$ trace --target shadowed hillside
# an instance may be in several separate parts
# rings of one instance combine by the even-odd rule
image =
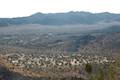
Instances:
[[[45,80],[43,79],[48,80],[47,77],[49,76],[45,73],[35,73],[29,70],[23,69],[13,65],[6,61],[7,60],[1,57],[0,58],[0,80]]]

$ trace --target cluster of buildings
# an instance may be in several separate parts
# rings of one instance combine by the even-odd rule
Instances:
[[[40,56],[36,55],[28,54],[27,55],[23,54],[17,54],[13,53],[15,54],[8,54],[4,55],[5,57],[6,59],[7,57],[7,61],[16,66],[19,66],[20,68],[24,68],[38,70],[44,71],[49,70],[53,68],[64,67],[68,67],[81,66],[88,63],[104,64],[105,63],[113,62],[115,61],[107,58],[108,57],[96,56],[98,55],[92,56],[87,56],[79,54],[66,55],[60,54],[62,55],[38,55]]]

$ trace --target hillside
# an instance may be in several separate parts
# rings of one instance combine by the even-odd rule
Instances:
[[[13,64],[10,63],[6,61],[6,59],[1,56],[0,57],[0,80],[45,80],[43,79],[47,80],[48,75],[43,74],[39,73],[40,74],[32,72],[30,70],[26,70],[13,65]]]
[[[66,13],[51,13],[45,14],[41,13],[37,13],[30,16],[25,17],[11,18],[0,18],[0,26],[5,26],[14,25],[29,24],[35,24],[50,25],[66,25],[70,24],[68,25],[73,24],[71,25],[76,24],[93,24],[101,22],[107,22],[105,23],[116,22],[120,22],[120,14],[108,13],[109,12],[99,13],[81,12],[71,12],[73,11]]]
[[[0,43],[1,47],[0,48],[2,53],[5,52],[6,54],[6,49],[8,50],[9,53],[17,52],[20,53],[24,53],[25,51],[25,54],[30,53],[35,54],[33,53],[40,54],[59,54],[66,53],[68,54],[78,52],[76,53],[80,53],[97,54],[112,54],[116,53],[119,49],[120,48],[119,44],[120,38],[120,24],[110,23],[112,24],[106,24],[98,25],[100,24],[92,25],[83,25],[57,26],[53,26],[33,25],[23,25],[18,27],[18,26],[5,27],[0,29]],[[5,47],[6,48],[5,50],[3,48]],[[88,29],[89,28],[91,29]],[[9,47],[10,46],[12,47]],[[112,52],[113,51],[115,52]]]
[[[119,14],[105,13],[94,13],[96,14],[85,12],[71,12],[67,13],[45,14],[39,13],[26,17],[16,18],[12,18],[0,19],[2,24],[1,23],[0,32],[0,80],[55,80],[89,80],[89,78],[91,78],[90,80],[101,80],[101,75],[106,80],[110,80],[111,76],[109,75],[113,75],[114,70],[118,71],[116,75],[119,77],[119,73],[118,68],[120,67],[116,67],[116,60],[120,58],[115,57],[118,56],[120,51],[120,31]],[[89,70],[86,71],[86,65],[87,63],[90,69],[91,69],[89,74]],[[112,64],[113,68],[109,66],[111,66]],[[118,79],[115,80],[119,80],[119,78]]]

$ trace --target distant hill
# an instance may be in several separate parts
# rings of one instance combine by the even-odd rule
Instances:
[[[75,24],[93,24],[101,22],[107,22],[105,23],[114,22],[120,22],[120,14],[108,13],[109,12],[99,13],[81,12],[69,12],[67,13],[51,13],[45,14],[41,13],[37,13],[27,17],[10,18],[0,18],[0,26],[16,25],[27,24],[35,24],[50,25],[60,25]]]

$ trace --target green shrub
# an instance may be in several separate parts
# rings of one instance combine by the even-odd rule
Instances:
[[[90,74],[91,72],[92,74],[92,65],[88,63],[85,65],[85,71]]]

